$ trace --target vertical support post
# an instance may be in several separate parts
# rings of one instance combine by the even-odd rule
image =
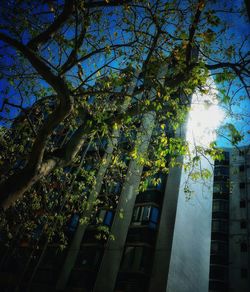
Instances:
[[[128,230],[131,220],[136,197],[140,183],[143,166],[135,159],[130,162],[126,178],[122,190],[114,219],[111,230],[111,233],[115,235],[115,240],[108,240],[96,281],[93,292],[113,291],[115,286],[116,278],[118,273],[123,252]],[[140,154],[146,153],[149,145],[154,126],[155,118],[155,112],[150,112],[145,114],[144,113],[141,126],[138,133],[137,142],[138,147],[137,150]],[[121,219],[120,212],[123,214]]]
[[[114,129],[111,137],[108,141],[107,147],[96,177],[96,183],[89,195],[88,202],[89,207],[86,211],[84,216],[89,219],[93,211],[93,205],[101,190],[102,185],[105,174],[112,160],[113,152],[118,143],[120,132],[119,126],[117,129]],[[56,286],[56,291],[64,290],[67,284],[71,271],[73,268],[77,258],[82,240],[88,225],[88,222],[81,224],[79,224],[75,233],[72,241],[68,250],[67,255],[60,274]],[[138,76],[138,72],[135,72],[134,76],[131,82],[130,86],[127,91],[128,96],[126,96],[123,104],[121,105],[120,112],[125,112],[130,104],[137,80]]]

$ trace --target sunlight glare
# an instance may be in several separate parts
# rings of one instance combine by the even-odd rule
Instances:
[[[222,122],[225,117],[223,110],[218,106],[217,91],[214,82],[210,80],[210,84],[207,87],[208,93],[202,93],[198,91],[193,94],[192,99],[191,108],[189,114],[188,122],[187,127],[187,140],[191,147],[197,146],[208,147],[210,143],[216,139],[216,131]]]

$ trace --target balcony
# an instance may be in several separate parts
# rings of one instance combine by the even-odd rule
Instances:
[[[161,203],[162,199],[162,192],[157,189],[151,189],[137,195],[135,204],[148,203],[154,203],[158,205]]]
[[[149,276],[148,275],[138,274],[128,274],[123,272],[119,272],[116,285],[114,292],[142,292],[147,291],[148,286]]]
[[[68,284],[69,290],[65,290],[68,291],[75,291],[72,289],[78,289],[76,288],[82,289],[79,291],[92,291],[96,277],[96,274],[98,273],[91,271],[87,271],[83,269],[79,268],[74,268],[71,273]]]
[[[154,245],[156,238],[156,231],[152,229],[150,229],[146,226],[132,226],[134,227],[130,227],[127,237],[127,242],[128,244],[137,243],[146,243],[152,246]]]
[[[139,244],[129,245],[127,244],[124,250],[123,256],[120,268],[120,272],[128,274],[132,274],[145,275],[150,274],[151,269],[152,265],[153,255],[153,248],[145,244]]]

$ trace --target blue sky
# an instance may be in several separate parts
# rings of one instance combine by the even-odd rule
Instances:
[[[233,123],[240,132],[245,136],[239,145],[250,145],[250,101],[244,88],[235,95],[234,100],[235,104],[232,108],[233,116],[224,121]],[[232,40],[241,44],[245,37],[250,35],[250,20],[246,17],[241,17],[237,14],[230,14],[230,18],[226,13],[220,13],[221,18],[228,23],[230,29],[226,38],[229,44]],[[219,137],[218,140],[218,145],[226,147],[230,146],[230,142],[226,139]],[[219,1],[218,8],[224,10],[227,6],[230,1]],[[248,39],[248,42],[245,42],[243,50],[245,52],[250,52],[250,43]],[[239,7],[243,4],[244,6],[244,1],[238,0],[234,1],[234,5],[238,5]],[[238,89],[235,87],[231,87],[231,94]]]
[[[237,128],[237,129],[245,134],[245,138],[241,143],[242,145],[246,144],[250,144],[250,100],[246,98],[246,93],[244,89],[243,89],[235,96],[235,100],[237,104],[232,107],[233,112],[235,113],[234,118],[227,119],[227,122],[233,123]],[[230,27],[229,33],[226,38],[229,44],[231,35],[234,34],[233,38],[240,43],[245,36],[250,32],[250,25],[246,18],[239,17],[239,14],[230,14],[230,18],[228,18],[228,13],[220,13],[220,17],[227,22]],[[18,114],[18,110],[12,108],[11,111],[7,112],[0,113],[0,115],[5,116],[12,118]],[[225,9],[230,1],[218,1],[217,5],[219,9]],[[219,138],[217,143],[221,146],[229,146],[227,139]],[[0,82],[0,90],[6,90],[6,80],[2,79]],[[14,96],[9,101],[15,101],[14,92],[12,89],[8,94],[8,97]],[[4,99],[5,94],[0,92],[0,109]],[[250,51],[250,44],[246,42],[244,49],[246,51]],[[238,1],[232,1],[237,5],[241,5],[243,2],[240,0]],[[6,59],[6,55],[5,57],[6,64],[13,61]],[[32,105],[28,101],[24,104],[27,106]],[[232,88],[231,91],[237,90],[236,88]],[[241,100],[244,96],[246,100]]]

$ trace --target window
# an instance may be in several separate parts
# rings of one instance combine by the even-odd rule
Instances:
[[[102,250],[94,246],[88,246],[90,247],[85,247],[81,250],[80,251],[77,260],[77,266],[83,267],[87,267],[91,268],[92,267],[96,267],[99,263],[101,258],[102,252]]]
[[[243,172],[245,168],[244,165],[240,165],[239,167],[239,171],[242,172]]]
[[[213,212],[220,212],[218,211],[224,212],[228,212],[228,201],[226,200],[213,200]]]
[[[59,249],[54,246],[48,246],[48,247],[45,252],[43,259],[43,268],[51,268],[55,265],[58,260],[60,261],[61,259],[62,254]]]
[[[113,212],[109,210],[99,210],[97,213],[96,217],[93,222],[93,224],[101,224],[109,226],[111,226],[113,218]]]
[[[38,240],[43,232],[43,229],[41,224],[39,224],[32,232],[32,238],[36,239],[37,240]],[[1,237],[0,240],[1,242]]]
[[[240,203],[240,208],[245,208],[246,206],[246,201],[245,200],[241,200]]]
[[[213,188],[213,192],[216,193],[229,193],[229,186],[228,182],[225,182],[221,181],[219,182],[215,182]]]
[[[217,166],[216,168],[215,166],[214,175],[215,176],[219,176],[223,175],[228,176],[229,174],[229,167],[221,166]]]
[[[223,152],[224,158],[224,160],[229,160],[229,152],[225,152],[227,151]]]
[[[227,269],[225,267],[219,266],[211,266],[210,269],[210,278],[213,279],[225,281],[227,280]]]
[[[159,213],[159,209],[154,207],[152,207],[150,217],[149,227],[153,229],[156,229],[158,221]]]
[[[227,291],[227,287],[226,283],[219,281],[213,280],[215,281],[211,280],[209,282],[209,292]],[[232,292],[231,290],[230,292]]]
[[[147,190],[153,189],[156,190],[154,189],[161,191],[163,186],[163,175],[161,174],[157,174],[153,176],[148,178],[147,179],[148,184],[147,185]]]
[[[136,86],[140,88],[140,87],[144,85],[143,79],[139,78],[138,77],[136,84]]]
[[[242,242],[240,246],[240,248],[241,252],[247,252],[247,244],[248,243]]]
[[[84,167],[85,170],[88,171],[92,170],[93,169],[93,165],[91,164],[86,164]]]
[[[111,226],[113,217],[113,213],[112,211],[102,210],[101,210],[98,217],[99,217],[99,221],[100,219],[104,225]]]
[[[157,226],[159,214],[159,209],[155,207],[151,206],[139,206],[135,207],[132,219],[132,223],[133,225],[137,225],[148,224],[150,228],[155,229]]]
[[[112,186],[110,190],[111,193],[115,194],[119,194],[121,191],[121,183],[119,182],[115,182]]]
[[[245,189],[245,183],[240,183],[239,185],[240,189]]]
[[[93,103],[94,105],[95,97],[95,96],[89,96],[87,102],[92,105]]]
[[[211,244],[211,254],[214,254],[223,256],[227,256],[228,254],[228,244],[226,242],[220,241],[212,241]]]
[[[241,271],[241,278],[246,279],[248,276],[248,270],[246,268],[242,268]]]
[[[246,229],[247,227],[247,222],[245,220],[241,220],[240,225],[241,230],[242,229]]]
[[[213,220],[212,223],[212,232],[218,232],[227,233],[228,231],[228,222],[224,220]]]
[[[70,232],[74,232],[76,230],[78,223],[79,219],[79,215],[77,214],[73,214],[70,220],[68,227],[68,229]]]
[[[131,269],[135,270],[139,269],[143,250],[142,247],[138,247],[131,246],[127,247],[126,247],[123,258],[122,267],[122,269],[127,270]]]
[[[146,271],[150,268],[150,264],[152,256],[152,251],[150,248],[143,246],[127,246],[124,251],[123,258],[121,265],[121,269],[123,270],[136,271]]]
[[[214,193],[219,193],[220,191],[220,184],[216,183],[214,183],[213,190]]]
[[[139,206],[135,208],[133,215],[132,221],[134,222],[138,222],[149,221],[150,214],[151,210],[151,206]]]

